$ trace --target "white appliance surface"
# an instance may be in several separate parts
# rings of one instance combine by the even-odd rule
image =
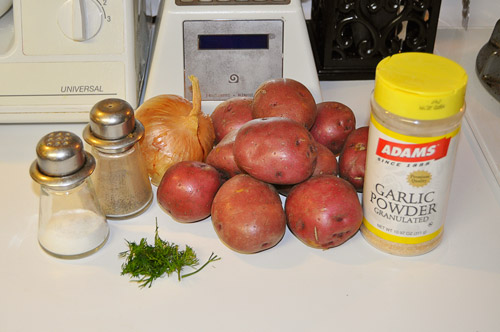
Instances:
[[[0,17],[2,16],[11,8],[12,4],[12,0],[0,0]]]
[[[0,123],[25,122],[88,122],[88,113],[93,105],[103,98],[122,98],[134,107],[138,105],[142,81],[145,71],[150,41],[149,28],[146,21],[145,11],[140,0],[123,1],[71,0],[66,1],[52,0],[14,0],[12,9],[0,18]]]
[[[110,222],[111,234],[108,242],[99,252],[87,258],[71,261],[60,260],[49,256],[41,250],[37,242],[37,229],[39,188],[30,178],[28,169],[35,156],[35,145],[40,138],[50,131],[64,129],[80,134],[84,124],[0,124],[0,208],[1,212],[0,259],[2,266],[0,276],[0,331],[38,331],[216,331],[220,332],[281,331],[446,331],[463,332],[500,330],[499,300],[500,296],[500,190],[468,122],[468,115],[461,133],[443,241],[434,251],[420,257],[402,258],[385,254],[370,246],[359,233],[342,246],[325,251],[307,248],[288,231],[276,247],[256,255],[243,255],[231,251],[218,240],[209,218],[194,224],[182,224],[174,221],[155,203],[143,214],[130,220]],[[145,236],[152,242],[157,218],[160,237],[183,246],[187,244],[194,248],[203,263],[213,252],[222,258],[199,273],[180,282],[174,277],[158,279],[151,288],[141,289],[120,273],[123,261],[117,255],[127,249],[125,240],[138,241]],[[439,30],[436,51],[460,62],[469,73],[468,112],[490,112],[490,118],[498,108],[480,88],[470,63],[491,33],[490,29],[462,31]],[[373,88],[373,80],[320,82],[324,99],[343,102],[354,110],[360,126],[368,124],[370,94]]]

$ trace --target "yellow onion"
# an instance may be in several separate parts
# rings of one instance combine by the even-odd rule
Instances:
[[[166,170],[175,163],[188,160],[197,161],[204,161],[213,146],[215,138],[214,128],[210,117],[201,111],[201,97],[198,79],[194,76],[189,77],[192,84],[193,96],[193,103],[179,96],[167,94],[156,96],[145,101],[137,110],[135,116],[145,126],[145,134],[140,145],[151,181],[154,185],[158,186]]]

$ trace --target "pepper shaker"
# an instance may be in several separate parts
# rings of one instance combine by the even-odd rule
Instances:
[[[138,143],[144,134],[144,126],[135,118],[133,109],[126,101],[115,98],[101,100],[90,110],[90,122],[84,129],[83,134],[84,139],[91,147],[91,153],[95,156],[97,163],[96,170],[92,176],[95,184],[96,193],[104,213],[108,218],[123,219],[135,216],[145,211],[153,201],[153,193],[146,166]]]
[[[83,143],[80,138],[71,132],[57,131],[45,135],[38,143],[36,148],[37,158],[30,167],[30,176],[41,185],[38,238],[39,243],[45,251],[59,258],[66,258],[70,259],[85,257],[99,250],[105,243],[109,234],[109,227],[97,201],[90,177],[96,166],[94,157],[83,149]]]

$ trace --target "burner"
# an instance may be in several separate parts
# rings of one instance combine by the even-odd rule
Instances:
[[[476,72],[481,82],[488,92],[494,96],[500,102],[500,20],[498,20],[488,42],[480,50],[476,59]]]

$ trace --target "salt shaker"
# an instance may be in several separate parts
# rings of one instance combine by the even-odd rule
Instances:
[[[64,131],[56,131],[48,134],[41,138],[36,147],[37,158],[30,167],[30,176],[41,185],[39,216],[38,241],[42,248],[47,252],[59,258],[66,258],[71,259],[85,257],[99,250],[106,243],[109,233],[109,227],[97,201],[90,177],[95,168],[95,158],[83,149],[83,141],[73,133]]]
[[[146,166],[138,143],[144,134],[144,126],[135,118],[133,109],[126,101],[115,98],[101,100],[90,110],[90,122],[84,129],[83,134],[84,139],[91,147],[91,153],[95,156],[97,163],[96,170],[92,176],[96,189],[96,193],[104,213],[108,218],[119,219],[129,218],[138,215],[147,209],[153,200],[153,193]]]

